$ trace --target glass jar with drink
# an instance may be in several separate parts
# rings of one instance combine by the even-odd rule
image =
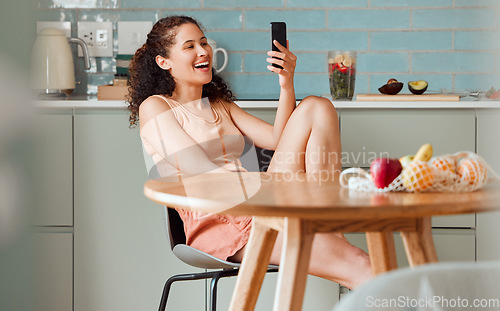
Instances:
[[[333,100],[352,100],[354,92],[356,75],[356,59],[357,53],[353,51],[330,51],[328,54],[328,66],[330,86],[331,95]]]

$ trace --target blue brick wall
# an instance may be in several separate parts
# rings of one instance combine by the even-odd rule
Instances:
[[[78,21],[112,21],[116,27],[117,21],[156,21],[160,18],[174,14],[186,14],[197,18],[206,28],[208,37],[217,41],[219,47],[227,49],[230,55],[229,65],[223,74],[238,98],[257,99],[272,99],[277,97],[279,90],[277,77],[266,70],[265,53],[269,48],[269,21],[287,21],[290,49],[298,56],[295,84],[298,99],[310,94],[328,95],[327,55],[329,50],[354,50],[358,52],[358,63],[356,93],[374,92],[391,77],[406,82],[422,78],[430,82],[429,90],[486,90],[493,86],[500,89],[500,0],[494,0],[310,0],[69,0],[38,0],[38,21],[71,21],[74,35]],[[111,83],[116,65],[113,57],[92,59],[92,69],[84,73],[81,59],[77,64],[78,79],[83,82],[76,88],[79,93],[96,93],[97,85]]]

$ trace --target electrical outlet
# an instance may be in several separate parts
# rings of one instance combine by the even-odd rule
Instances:
[[[151,21],[140,22],[136,21],[119,21],[118,24],[118,54],[123,55],[131,55],[135,54],[136,50],[142,46],[146,42],[148,33],[152,30],[153,24]]]
[[[78,37],[84,41],[87,45],[89,52],[90,57],[113,57],[113,33],[112,22],[78,22]],[[78,47],[78,56],[83,56],[83,54],[80,47]]]
[[[55,28],[60,30],[64,32],[68,38],[71,37],[71,22],[68,21],[64,22],[56,22],[38,21],[37,24],[37,34],[42,30],[48,28]]]

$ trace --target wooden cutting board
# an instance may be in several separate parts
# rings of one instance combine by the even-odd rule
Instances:
[[[424,94],[420,95],[406,94],[388,95],[382,94],[359,94],[355,97],[357,101],[459,101],[460,99],[459,95],[439,94]]]

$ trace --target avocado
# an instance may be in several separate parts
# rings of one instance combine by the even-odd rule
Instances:
[[[416,95],[418,95],[422,94],[426,91],[428,86],[428,82],[424,80],[421,80],[417,81],[412,81],[408,83],[408,85],[410,92]]]
[[[388,95],[394,95],[400,92],[403,87],[404,84],[401,82],[392,82],[387,84],[386,84],[381,87],[378,89],[380,93]]]

